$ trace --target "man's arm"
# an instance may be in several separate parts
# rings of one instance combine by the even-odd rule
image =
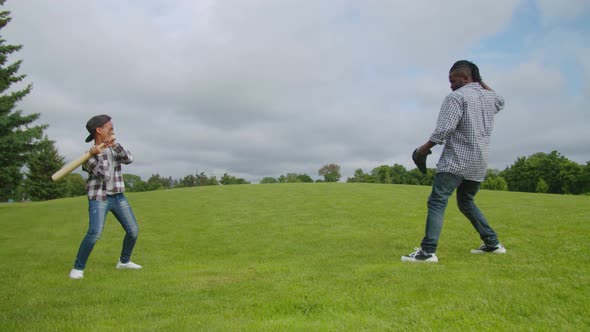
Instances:
[[[444,144],[448,137],[452,135],[462,117],[462,100],[458,100],[460,96],[452,93],[447,96],[443,102],[438,118],[435,130],[430,137],[427,143],[420,147],[421,150],[426,147],[430,148],[437,144]]]
[[[496,113],[503,109],[505,103],[504,98],[496,94],[497,97],[495,102],[496,112]],[[482,81],[481,80],[480,84],[483,88],[490,91],[495,92],[494,90],[485,83]]]

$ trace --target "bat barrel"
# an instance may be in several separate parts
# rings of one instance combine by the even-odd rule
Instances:
[[[89,151],[83,155],[82,156],[63,167],[55,173],[51,177],[53,181],[57,181],[74,170],[89,159],[92,155]],[[104,148],[104,143],[102,143],[96,147],[100,149]]]
[[[59,180],[66,175],[70,173],[90,158],[91,156],[90,151],[79,158],[75,160],[63,167],[55,173],[51,177],[53,181],[57,181]]]

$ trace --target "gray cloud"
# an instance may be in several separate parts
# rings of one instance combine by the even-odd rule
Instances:
[[[306,173],[315,178],[321,165],[333,162],[341,164],[344,177],[351,176],[356,167],[369,171],[378,165],[399,163],[413,169],[409,153],[430,136],[443,97],[448,93],[447,72],[452,62],[473,51],[481,41],[507,29],[521,1],[504,0],[489,4],[464,0],[442,4],[389,1],[344,2],[338,1],[145,1],[141,2],[53,0],[8,1],[6,7],[12,11],[13,21],[3,32],[9,43],[22,43],[26,47],[15,57],[25,59],[21,70],[34,85],[34,91],[20,105],[27,112],[39,112],[62,155],[71,160],[84,151],[85,121],[96,113],[112,114],[119,141],[134,152],[137,161],[124,171],[148,178],[152,173],[179,178],[199,170],[220,177],[225,172],[255,181],[265,176],[277,176],[289,172]],[[507,109],[499,117],[489,166],[503,169],[519,156],[556,149],[579,162],[590,160],[590,151],[581,142],[588,129],[588,117],[581,108],[588,103],[588,93],[571,97],[568,74],[544,54],[553,47],[548,42],[569,35],[568,52],[581,64],[580,79],[588,92],[588,47],[577,43],[587,33],[555,28],[549,38],[534,40],[524,60],[506,65],[497,60],[511,55],[478,53],[473,60],[486,59],[480,66],[487,81],[507,98]]]

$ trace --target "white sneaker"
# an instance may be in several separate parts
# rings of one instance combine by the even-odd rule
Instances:
[[[141,266],[130,261],[131,262],[126,263],[122,263],[119,261],[116,266],[117,269],[140,269],[143,267]]]
[[[437,263],[438,259],[435,253],[430,253],[430,254],[425,252],[420,248],[415,248],[415,251],[407,255],[402,256],[401,259],[402,262],[420,262]]]
[[[69,277],[72,279],[82,279],[84,276],[83,277],[84,271],[82,270],[72,269],[70,272]]]
[[[504,246],[500,243],[499,244],[493,247],[488,246],[485,244],[483,244],[477,249],[470,250],[472,254],[491,253],[498,254],[504,254],[507,252]]]

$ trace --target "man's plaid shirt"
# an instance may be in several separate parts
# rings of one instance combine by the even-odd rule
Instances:
[[[112,177],[114,177],[114,185],[113,192],[118,193],[124,192],[125,188],[122,176],[121,164],[129,164],[133,162],[134,158],[130,151],[124,149],[120,144],[116,143],[116,146],[111,147],[114,161],[114,174],[110,173],[108,158],[104,149],[102,153],[93,156],[83,165],[83,169],[89,173],[89,175],[86,186],[88,198],[90,200],[98,200],[105,201],[107,196],[107,182]]]
[[[490,139],[494,123],[494,117],[504,106],[504,99],[494,92],[483,88],[479,83],[470,83],[449,94],[443,101],[435,130],[430,139],[434,143],[445,145],[437,166],[437,172],[449,172],[469,180],[480,182],[485,180],[487,169]]]

